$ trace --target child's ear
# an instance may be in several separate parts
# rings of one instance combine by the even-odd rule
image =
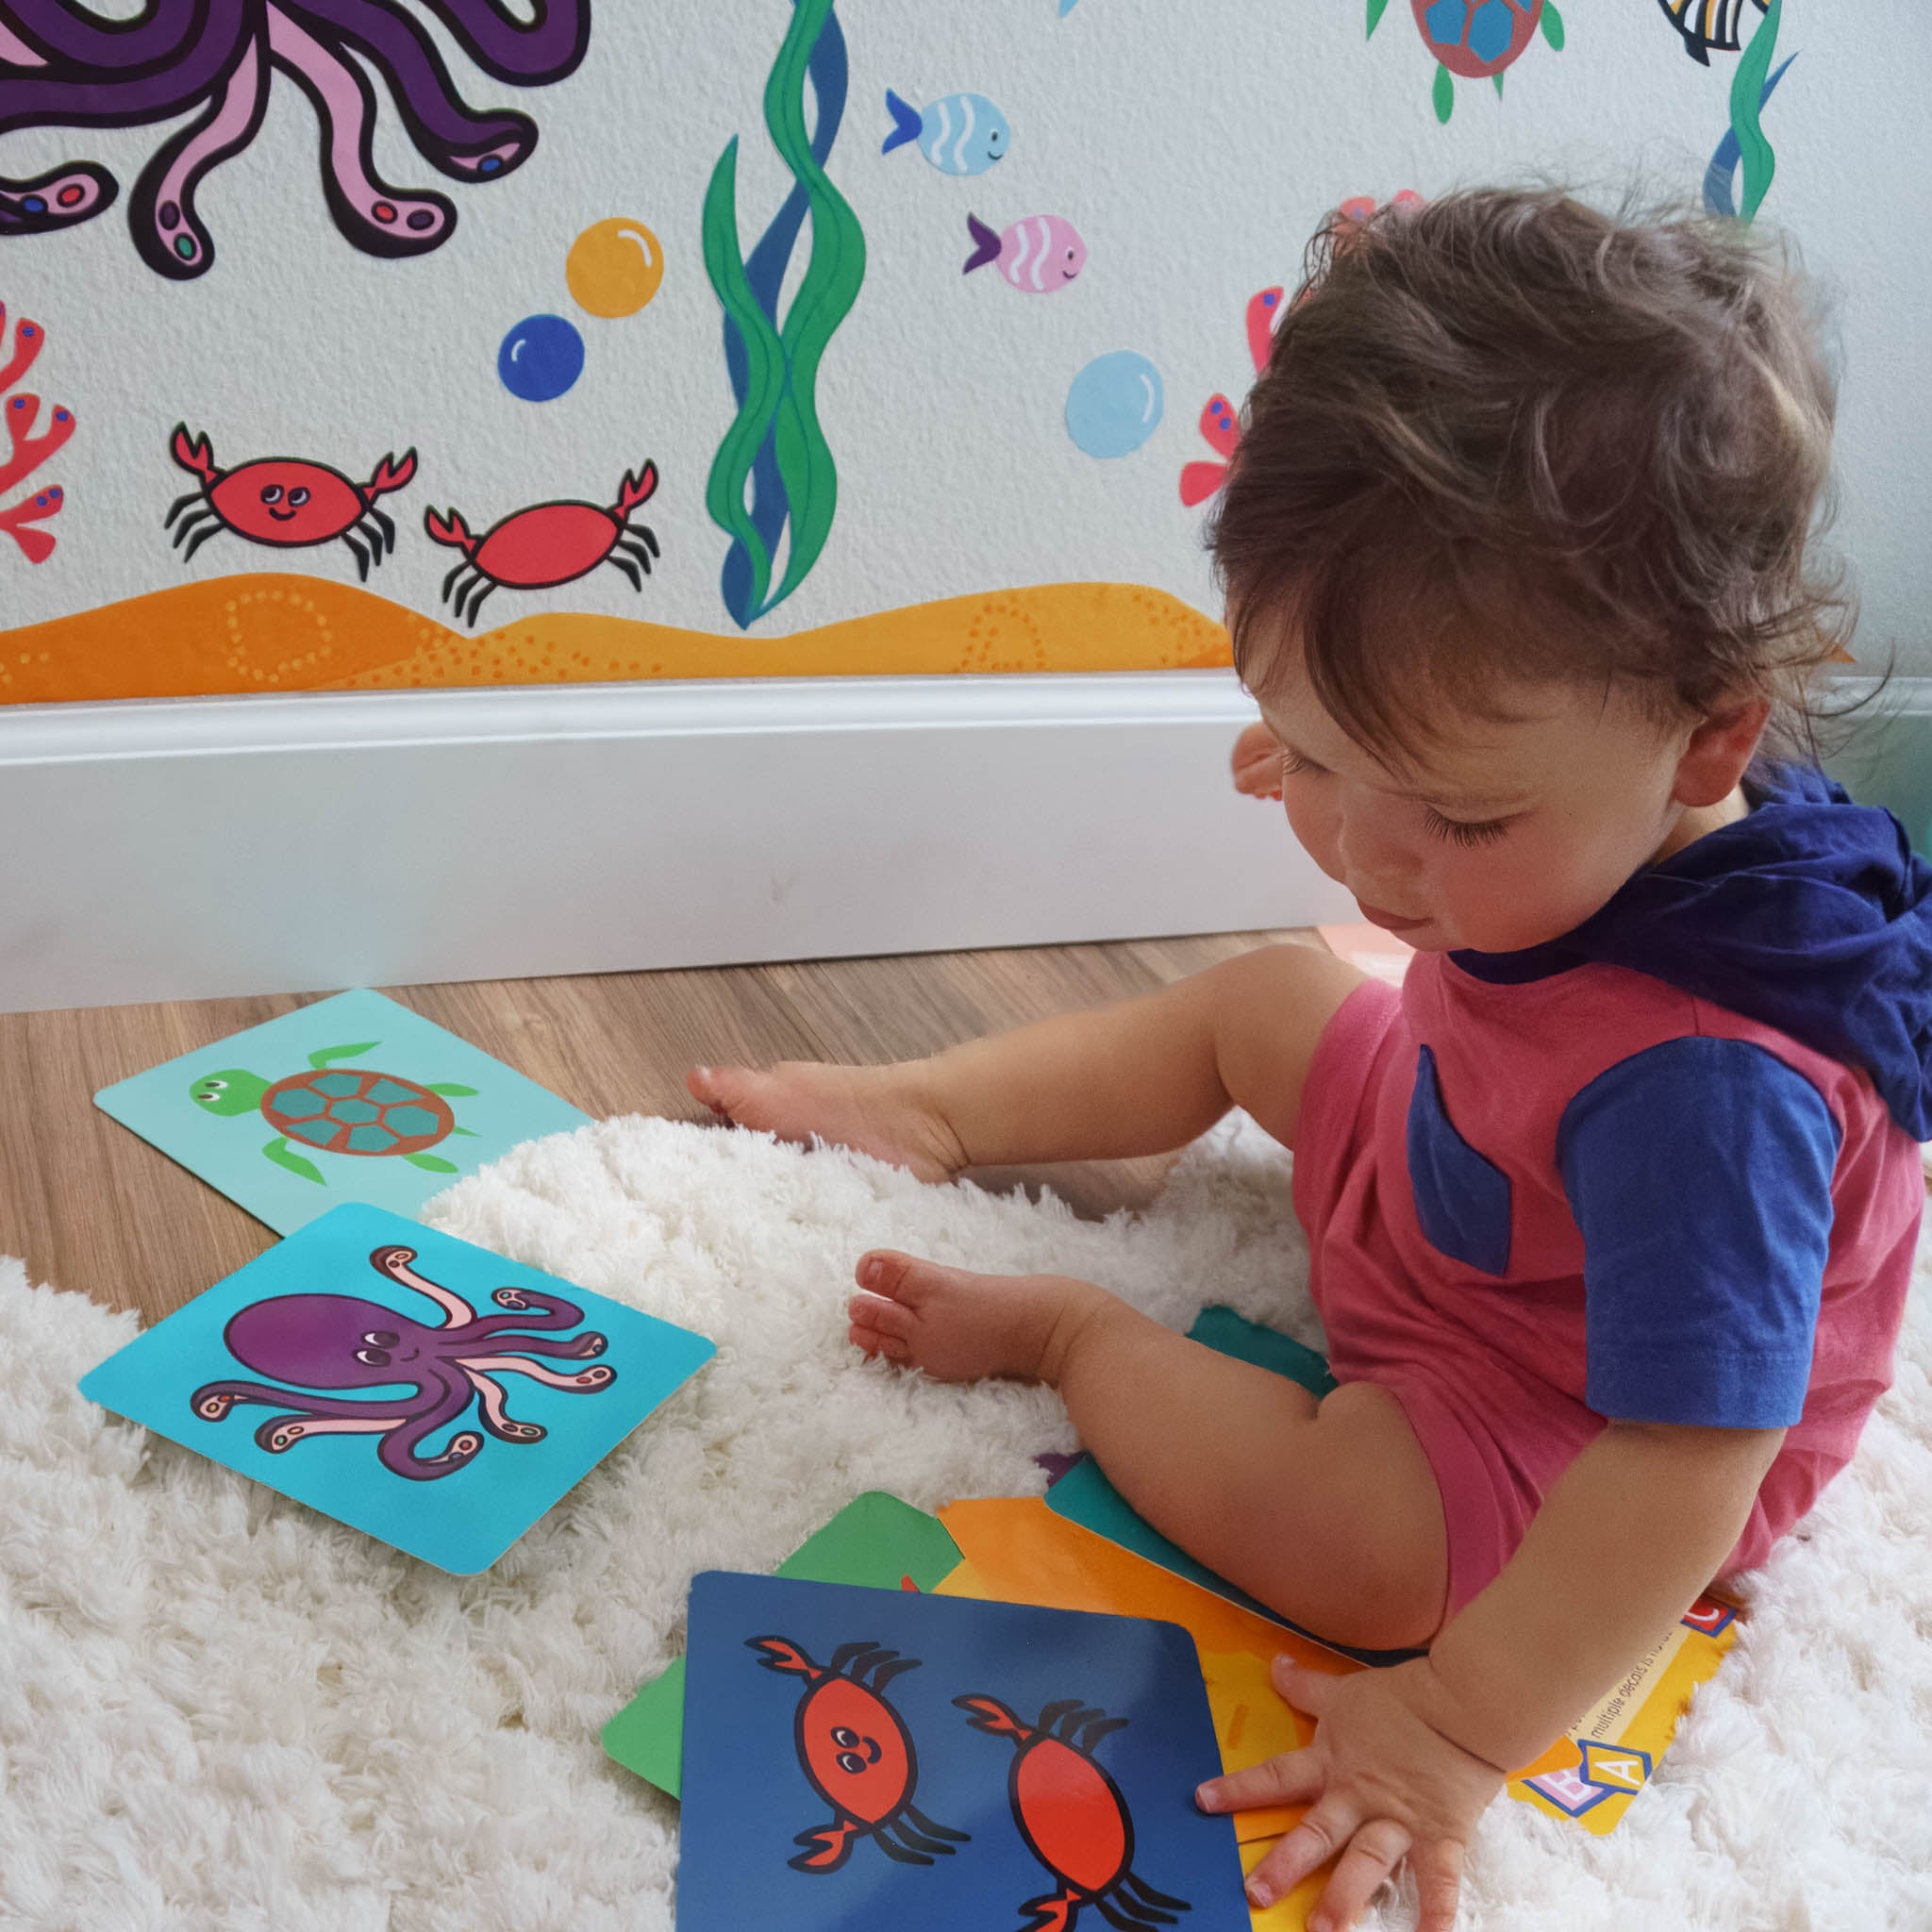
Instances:
[[[1677,767],[1672,793],[1674,802],[1692,808],[1718,804],[1732,792],[1755,755],[1768,721],[1770,702],[1760,697],[1725,705],[1707,714],[1693,729]]]

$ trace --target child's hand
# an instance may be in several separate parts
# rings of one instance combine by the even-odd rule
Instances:
[[[1282,746],[1266,724],[1257,722],[1244,728],[1237,739],[1231,759],[1235,789],[1245,795],[1279,799],[1281,794]]]
[[[1196,1795],[1202,1808],[1218,1812],[1312,1800],[1307,1816],[1249,1874],[1248,1894],[1257,1907],[1272,1904],[1331,1857],[1341,1856],[1308,1923],[1310,1932],[1346,1932],[1379,1886],[1407,1857],[1414,1869],[1420,1895],[1418,1932],[1449,1932],[1456,1916],[1464,1847],[1478,1817],[1506,1780],[1505,1774],[1451,1741],[1440,1727],[1446,1705],[1426,1659],[1341,1677],[1307,1671],[1280,1657],[1274,1665],[1274,1683],[1283,1696],[1319,1721],[1309,1746],[1205,1784]]]

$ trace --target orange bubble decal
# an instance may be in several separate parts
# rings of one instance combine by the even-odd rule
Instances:
[[[572,296],[588,313],[611,320],[635,314],[648,305],[660,288],[664,266],[663,251],[656,234],[642,224],[627,218],[610,218],[592,225],[577,237],[567,257],[566,279]]]

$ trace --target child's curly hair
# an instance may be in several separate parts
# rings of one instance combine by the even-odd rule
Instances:
[[[1768,696],[1787,739],[1812,750],[1810,687],[1819,667],[1842,656],[1853,615],[1839,575],[1814,558],[1811,541],[1827,488],[1836,396],[1807,285],[1772,242],[1741,225],[1673,209],[1607,215],[1557,190],[1466,192],[1327,221],[1309,246],[1305,282],[1278,327],[1268,367],[1253,389],[1211,538],[1243,680],[1264,692],[1281,651],[1294,649],[1316,698],[1365,749],[1411,757],[1429,738],[1432,701],[1489,712],[1510,682],[1557,679],[1633,689],[1658,716],[1703,713],[1736,696]]]

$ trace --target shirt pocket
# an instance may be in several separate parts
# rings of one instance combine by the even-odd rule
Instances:
[[[1511,1243],[1511,1190],[1508,1176],[1464,1141],[1448,1118],[1433,1050],[1422,1045],[1407,1125],[1407,1158],[1417,1217],[1425,1239],[1445,1257],[1498,1278],[1507,1273]]]

